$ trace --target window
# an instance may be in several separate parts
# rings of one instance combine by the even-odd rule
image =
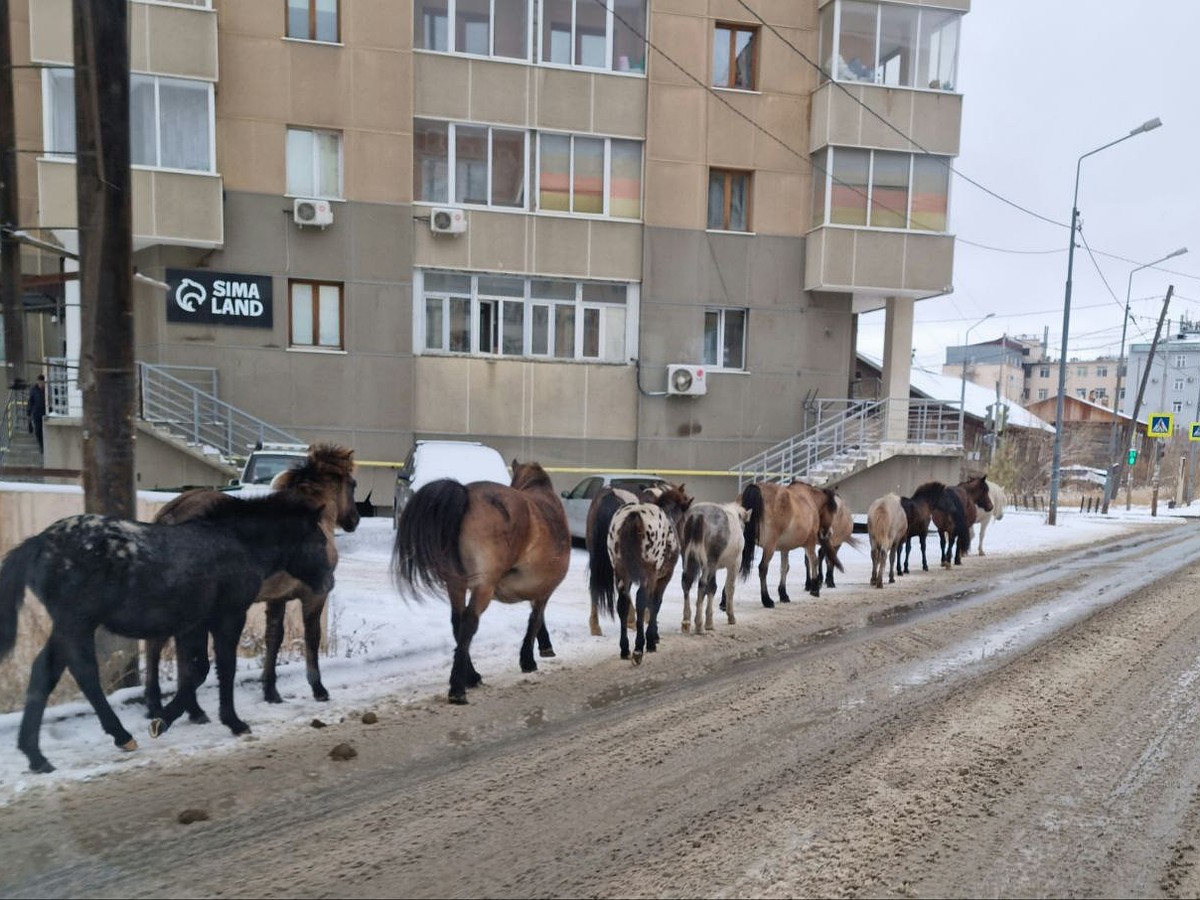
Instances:
[[[130,137],[131,165],[208,172],[214,172],[213,119],[213,88],[209,82],[135,74],[130,76]],[[73,155],[75,150],[74,71],[65,69],[46,69],[44,86],[49,108],[45,127],[47,154]]]
[[[1081,399],[1087,399],[1087,390],[1083,388],[1079,388],[1075,390],[1076,396]]]
[[[1076,376],[1079,377],[1084,378],[1088,376],[1088,368],[1085,366],[1078,366],[1076,369]]]
[[[727,369],[745,369],[746,309],[711,309],[705,311],[704,326],[704,364],[713,367]]]
[[[1108,370],[1107,366],[1097,366],[1096,373],[1097,377],[1105,378],[1108,377]]]
[[[646,0],[540,0],[540,17],[539,62],[557,65],[603,69],[622,72],[645,73]]]
[[[415,119],[414,124],[414,199],[434,203],[451,203],[526,209],[527,157],[527,137],[525,131]]]
[[[933,8],[855,0],[841,0],[827,5],[821,10],[819,37],[823,79],[845,82],[865,82],[897,87],[954,91],[961,12]]]
[[[414,4],[414,47],[427,50],[524,60],[529,61],[528,18],[529,0],[417,0]]]
[[[1183,405],[1182,401],[1177,400],[1172,402],[1172,413],[1181,413],[1183,410]]]
[[[814,181],[812,222],[814,227],[828,224],[944,232],[948,225],[949,167],[943,157],[856,148],[832,147],[821,150],[813,156]]]
[[[750,228],[750,204],[751,173],[741,171],[710,169],[709,178],[707,220],[707,229],[718,230],[748,232]]]
[[[560,279],[533,279],[511,276],[426,271],[419,274],[422,317],[420,345],[422,352],[539,358],[563,360],[626,362],[626,330],[631,305],[636,299],[636,287],[622,283],[584,282]]]
[[[1044,378],[1050,378],[1050,369],[1046,366],[1042,366],[1039,370],[1039,377]]]
[[[1175,378],[1173,384],[1173,390],[1180,391],[1184,389],[1185,382],[1183,378]]]
[[[756,66],[757,28],[718,24],[714,32],[712,85],[719,87],[752,90],[756,89]]]
[[[557,134],[540,134],[538,142],[538,210],[555,211],[636,219],[641,217],[642,171],[642,142],[590,136]]]
[[[1038,389],[1037,394],[1037,400],[1043,400],[1047,399],[1048,395],[1048,390],[1043,388],[1044,389]]]
[[[1120,389],[1118,396],[1120,401],[1124,401],[1126,394],[1126,389],[1123,385]]]
[[[1175,357],[1174,366],[1177,368],[1186,368],[1187,358],[1186,354],[1177,354]]]
[[[286,191],[289,195],[303,197],[338,198],[342,197],[342,172],[341,135],[333,132],[288,128],[286,150],[287,180]]]
[[[343,285],[339,283],[299,280],[290,280],[289,285],[290,316],[289,321],[289,346],[295,347],[343,350]]]
[[[338,43],[340,38],[339,0],[287,0],[287,13],[286,36],[290,38],[331,43]]]

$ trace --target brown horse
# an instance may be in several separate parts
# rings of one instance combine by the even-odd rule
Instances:
[[[844,543],[856,548],[859,542],[853,535],[853,519],[849,506],[839,494],[836,499],[836,510],[830,515],[826,506],[822,506],[822,526],[819,540],[817,577],[828,588],[836,587],[833,573],[834,569],[844,572],[844,567],[837,554]]]
[[[357,528],[361,516],[354,498],[355,487],[353,449],[332,444],[314,444],[302,464],[278,474],[272,484],[274,490],[319,508],[321,527],[326,536],[331,571],[339,561],[333,532],[337,526],[349,533]],[[276,665],[284,634],[284,619],[287,601],[297,599],[301,603],[304,627],[306,673],[314,698],[320,701],[328,700],[329,695],[321,680],[319,665],[321,618],[329,592],[314,592],[306,585],[284,572],[277,572],[263,582],[256,601],[266,603],[266,643],[262,679],[264,698],[269,703],[282,703],[276,684]],[[162,507],[154,519],[154,523],[173,524],[207,517],[242,500],[217,490],[193,489],[180,494]],[[148,640],[145,697],[150,718],[158,718],[162,712],[159,663],[166,640]],[[207,653],[200,654],[197,647],[197,658],[189,660],[181,653],[176,666],[198,665],[200,682],[207,669]],[[193,698],[187,709],[191,721],[204,722],[209,719]]]
[[[821,584],[818,573],[816,550],[822,527],[822,515],[827,523],[836,512],[836,493],[831,489],[818,488],[803,482],[795,481],[786,486],[775,483],[750,484],[742,492],[739,501],[751,514],[744,531],[743,565],[749,565],[756,545],[762,547],[762,556],[758,567],[762,604],[769,608],[775,606],[767,587],[767,572],[771,557],[777,549],[780,553],[779,602],[791,602],[785,587],[789,569],[788,552],[799,547],[804,548],[809,575],[804,588],[814,597],[818,597]]]
[[[627,634],[632,609],[635,641],[632,657],[634,663],[640,663],[644,651],[655,652],[659,639],[657,623],[663,595],[679,559],[681,523],[693,500],[681,486],[672,485],[634,503],[604,503],[599,506],[589,538],[589,587],[593,610],[602,609],[610,616],[615,614],[621,623],[620,655],[623,660],[632,658]],[[635,603],[629,594],[634,583],[638,586]]]
[[[397,525],[392,563],[395,580],[402,593],[420,598],[419,588],[446,590],[451,607],[451,623],[456,645],[450,676],[449,702],[459,704],[467,703],[466,690],[482,683],[482,678],[471,663],[470,646],[481,617],[493,598],[505,603],[530,602],[532,609],[518,659],[523,673],[538,670],[532,648],[536,636],[541,657],[555,656],[544,620],[545,605],[568,571],[571,551],[570,531],[564,507],[545,470],[536,462],[520,463],[513,459],[511,487],[483,481],[465,485],[450,479],[435,480],[420,488],[406,504]]]
[[[913,494],[913,501],[920,500],[929,504],[932,522],[938,531],[941,548],[941,564],[945,568],[961,564],[962,558],[969,551],[972,527],[976,521],[978,507],[991,512],[993,505],[988,492],[986,476],[975,476],[952,486],[947,486],[939,482],[928,482],[920,486]]]
[[[928,571],[927,556],[927,537],[931,521],[931,510],[927,499],[919,499],[901,496],[900,501],[906,514],[908,524],[903,547],[903,563],[897,560],[896,575],[910,574],[909,563],[913,538],[918,538],[923,571]]]
[[[884,567],[888,567],[888,582],[894,584],[900,548],[908,533],[908,517],[898,495],[890,493],[872,502],[867,512],[867,525],[871,549],[872,571],[870,582],[872,586],[882,588]]]

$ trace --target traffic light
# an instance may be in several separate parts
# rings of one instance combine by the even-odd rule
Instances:
[[[1134,448],[1130,448],[1128,452],[1128,465],[1132,466],[1136,463],[1137,455],[1138,451]]]
[[[987,413],[984,422],[984,428],[988,431],[992,431],[994,426],[993,404],[987,404]]]

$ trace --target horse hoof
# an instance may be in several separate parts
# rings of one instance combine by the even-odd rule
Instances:
[[[522,662],[520,667],[523,672],[528,674],[537,671],[538,668],[536,662],[532,661],[526,662]]]
[[[791,603],[790,597],[784,596],[781,595],[779,599],[779,603]]]
[[[690,622],[683,622],[681,626],[681,631],[684,633],[688,633],[690,630]]]
[[[149,722],[149,732],[152,738],[159,738],[169,727],[168,723],[161,717],[156,717]]]
[[[622,660],[626,660],[630,658],[630,651],[626,650],[622,650],[620,653],[620,657]]]
[[[315,700],[323,702],[328,701],[330,697],[329,692],[325,689],[323,685],[315,685],[312,690],[313,696]]]
[[[456,692],[452,691],[449,695],[448,699],[451,704],[460,705],[468,705],[468,700],[464,692]]]
[[[201,725],[210,723],[210,719],[208,715],[202,711],[195,713],[189,713],[189,721],[194,724]]]
[[[636,652],[632,654],[632,661],[634,665],[640,665],[642,661],[643,655],[641,652]]]
[[[48,774],[53,772],[57,769],[47,760],[43,760],[38,763],[31,763],[30,767],[30,771],[37,774]]]
[[[120,749],[129,752],[137,750],[138,746],[136,739],[131,737],[127,742],[118,745]]]
[[[264,701],[271,704],[281,704],[284,702],[278,691],[274,689],[264,690]]]
[[[774,601],[768,598],[763,598],[762,605],[766,608],[774,608],[775,606]]]
[[[555,651],[551,648],[547,648],[543,650],[539,650],[539,655],[544,658],[552,658],[556,657]]]

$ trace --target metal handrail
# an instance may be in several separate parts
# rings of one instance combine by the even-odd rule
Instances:
[[[962,433],[959,421],[958,402],[902,398],[876,401],[848,399],[824,399],[813,401],[809,412],[816,423],[801,434],[788,438],[732,467],[729,472],[737,474],[739,491],[748,481],[783,481],[809,477],[821,463],[864,453],[887,443],[889,414],[903,415],[906,420],[903,443],[962,446]]]
[[[4,464],[8,454],[13,445],[14,433],[17,427],[16,423],[25,421],[26,417],[28,395],[26,389],[10,388],[7,399],[0,417],[0,465]]]

